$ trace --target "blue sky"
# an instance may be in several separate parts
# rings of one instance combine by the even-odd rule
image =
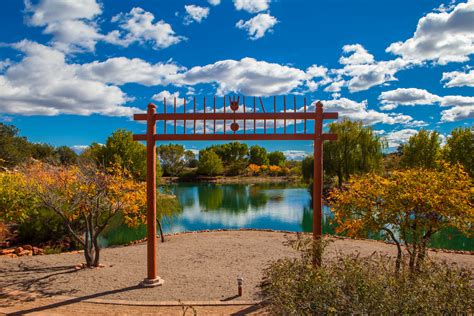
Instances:
[[[341,116],[361,120],[386,138],[392,149],[420,129],[437,130],[446,136],[455,126],[472,126],[474,115],[474,72],[471,59],[474,52],[474,1],[430,1],[386,0],[382,1],[314,0],[190,0],[184,1],[34,0],[28,1],[2,0],[0,15],[0,120],[16,125],[31,141],[80,147],[95,142],[103,143],[110,133],[119,128],[125,128],[141,134],[145,125],[130,120],[132,113],[144,111],[148,102],[154,101],[160,108],[162,97],[190,98],[216,95],[279,96],[297,94],[300,109],[303,96],[312,101],[322,100],[327,111],[339,111]],[[283,150],[290,157],[299,157],[312,150],[310,142],[263,142],[269,150]],[[188,149],[199,149],[210,144],[205,142],[183,143]]]

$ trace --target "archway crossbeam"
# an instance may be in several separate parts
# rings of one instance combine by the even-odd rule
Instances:
[[[170,107],[169,101],[164,97],[163,104],[159,109],[163,112],[154,114],[154,119],[162,128],[154,137],[156,141],[164,140],[171,141],[197,141],[208,140],[212,141],[253,140],[315,140],[314,129],[308,128],[309,122],[315,122],[319,120],[338,119],[338,113],[332,112],[323,113],[321,119],[316,111],[307,111],[308,107],[304,97],[304,104],[297,108],[297,97],[293,98],[292,106],[287,106],[287,100],[286,95],[279,99],[273,96],[272,113],[265,109],[264,102],[261,97],[253,97],[252,107],[248,105],[248,97],[227,97],[223,98],[222,107],[216,108],[216,97],[213,98],[212,107],[207,106],[205,96],[203,100],[203,110],[197,110],[195,97],[193,98],[191,110],[185,98],[180,100],[174,97],[171,101],[173,112],[169,113],[166,109]],[[134,115],[134,120],[141,121],[148,121],[148,113]],[[134,140],[141,141],[147,140],[147,134],[134,135]],[[323,140],[335,140],[335,135],[322,133]],[[277,112],[277,104],[278,100],[283,100],[283,109]],[[302,131],[297,131],[297,124],[302,124]],[[291,129],[289,125],[294,125]]]

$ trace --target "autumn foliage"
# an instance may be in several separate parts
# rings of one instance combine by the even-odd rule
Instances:
[[[426,248],[432,236],[444,228],[451,227],[472,236],[474,219],[474,207],[473,203],[474,189],[472,180],[460,165],[449,165],[445,163],[440,163],[440,167],[436,169],[426,169],[418,168],[394,171],[391,175],[384,177],[374,174],[352,177],[347,186],[333,191],[330,196],[331,206],[338,226],[337,231],[352,236],[363,236],[381,231],[385,232],[390,240],[396,244],[398,248],[397,268],[399,268],[402,254],[401,246],[405,245],[409,256],[409,264],[412,269],[419,268],[426,255]]]

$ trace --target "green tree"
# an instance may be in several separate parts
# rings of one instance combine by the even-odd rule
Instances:
[[[70,147],[66,146],[60,146],[55,149],[55,154],[61,164],[68,165],[77,163],[77,160],[78,156]]]
[[[260,146],[256,145],[250,147],[249,163],[251,163],[259,166],[263,165],[267,165],[269,164],[269,160],[267,156],[267,152],[266,149]]]
[[[469,173],[471,177],[474,177],[474,127],[468,127],[464,128],[456,128],[452,130],[450,137],[448,137],[447,142],[442,151],[443,158],[453,164],[458,162],[464,166],[465,170]]]
[[[248,154],[249,152],[247,144],[243,144],[239,142],[232,142],[227,144],[219,145],[214,145],[205,149],[206,150],[212,150],[219,156],[222,161],[225,168],[225,173],[229,175],[237,175],[245,172],[248,162]]]
[[[268,155],[269,164],[272,165],[283,166],[286,161],[286,158],[282,151],[275,151],[274,152],[270,152]]]
[[[58,161],[55,148],[51,145],[44,143],[32,143],[31,145],[30,143],[31,149],[31,154],[32,158],[46,162],[53,163],[57,162]]]
[[[351,175],[381,170],[383,166],[383,149],[386,147],[384,141],[373,132],[372,128],[363,126],[362,122],[356,122],[345,119],[343,121],[331,123],[329,126],[330,133],[334,133],[338,135],[338,140],[324,143],[324,168],[327,176],[331,177],[337,176],[339,188],[343,182],[348,180]]]
[[[400,165],[403,167],[412,168],[416,167],[427,168],[435,168],[437,165],[437,161],[440,157],[440,144],[439,133],[435,131],[431,132],[422,129],[416,134],[410,137],[406,144],[402,145],[401,150],[402,154],[400,160]]]
[[[158,148],[158,152],[162,166],[164,174],[171,176],[180,176],[182,173],[185,167],[189,165],[195,158],[194,152],[188,150],[186,151],[182,145],[174,144],[169,144],[167,145],[160,145]]]
[[[311,156],[307,156],[302,160],[302,164],[301,169],[302,167],[302,173],[303,179],[305,182],[309,182],[313,177],[314,158]]]
[[[92,144],[89,149],[83,153],[83,157],[89,157],[96,161],[99,165],[105,166],[107,168],[113,165],[118,165],[130,172],[135,179],[146,179],[146,146],[133,140],[132,132],[123,129],[119,129],[107,138],[105,145]],[[157,159],[157,174],[161,176],[161,165]]]
[[[198,173],[201,174],[211,176],[222,174],[224,170],[223,164],[221,158],[212,150],[205,150],[200,152],[200,156],[198,164]]]
[[[30,145],[26,138],[19,136],[19,130],[13,126],[0,123],[0,166],[11,167],[23,162],[27,160],[31,155],[31,150]]]

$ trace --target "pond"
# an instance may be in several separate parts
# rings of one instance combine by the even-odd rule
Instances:
[[[209,229],[229,229],[248,228],[282,230],[301,232],[311,232],[313,221],[311,199],[306,187],[289,184],[236,184],[180,183],[167,187],[178,197],[182,210],[172,217],[163,220],[164,233],[202,230]],[[129,228],[117,218],[104,233],[101,242],[104,246],[122,244],[146,237],[146,227]],[[461,250],[474,250],[474,239],[465,237],[455,230],[447,230],[434,235],[430,247]],[[334,234],[334,227],[331,223],[332,213],[327,205],[323,210],[323,233]],[[378,239],[380,235],[374,234],[371,238]]]

